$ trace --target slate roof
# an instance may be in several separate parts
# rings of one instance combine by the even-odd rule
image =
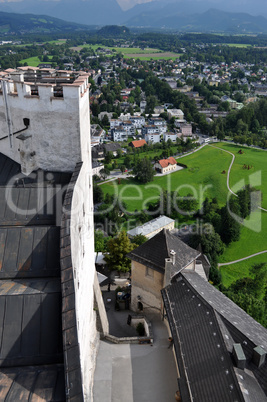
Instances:
[[[175,352],[177,357],[179,369],[182,379],[188,378],[185,382],[181,381],[179,385],[182,400],[193,400],[196,402],[208,402],[212,401],[235,402],[243,401],[234,373],[231,360],[226,348],[215,317],[213,310],[208,306],[190,289],[185,280],[180,280],[162,291],[163,298],[174,342]],[[192,395],[192,399],[187,399],[188,395]]]
[[[205,402],[213,401],[215,394],[218,401],[242,401],[259,402],[267,401],[267,361],[259,368],[252,362],[253,349],[259,345],[267,352],[267,330],[220,292],[196,273],[183,271],[170,286],[162,290],[162,294],[172,335],[174,339],[175,351],[182,378],[180,383],[182,398],[188,396],[190,391],[193,395],[194,401]],[[238,369],[234,366],[231,356],[234,343],[241,344],[246,358],[246,371]],[[188,384],[184,380],[188,375]]]
[[[165,269],[165,259],[171,257],[171,253],[172,249],[176,254],[175,259],[175,263],[172,267],[171,276],[172,277],[186,267],[198,257],[200,253],[188,246],[175,236],[170,233],[169,230],[163,229],[163,230],[143,244],[128,254],[127,257],[157,271],[164,273]]]

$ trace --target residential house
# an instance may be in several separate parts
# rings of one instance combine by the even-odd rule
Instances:
[[[201,253],[191,248],[165,229],[127,255],[132,260],[132,296],[131,305],[133,310],[158,311],[167,326],[176,363],[177,375],[177,385],[176,400],[184,401],[209,402],[213,401],[234,402],[267,402],[267,330],[208,282],[203,268],[201,277],[198,272],[197,266],[201,266]]]
[[[184,118],[184,114],[182,110],[180,109],[169,109],[167,110],[168,116],[168,117],[170,120],[173,116],[176,119],[183,120]]]
[[[177,123],[176,127],[178,127],[180,132],[181,136],[186,137],[191,137],[193,136],[192,131],[192,125],[188,123]]]
[[[142,235],[148,238],[151,238],[164,229],[172,230],[174,229],[175,221],[172,219],[166,216],[162,215],[142,225],[128,231],[127,234],[129,238],[132,238],[137,235]]]
[[[163,229],[149,240],[131,252],[127,255],[131,260],[131,282],[132,286],[131,309],[134,311],[152,308],[162,311],[162,302],[161,291],[169,281],[169,278],[174,278],[182,269],[195,270],[196,260],[202,254],[188,246],[181,240],[177,237],[171,234],[169,230]]]
[[[147,104],[148,103],[144,100],[143,100],[140,102],[140,107],[142,113],[145,109]]]
[[[153,117],[148,120],[148,124],[153,125],[157,127],[158,127],[160,135],[166,132],[167,130],[167,125],[166,121],[162,118],[157,117]]]
[[[176,142],[177,137],[177,133],[171,132],[166,132],[165,134],[164,132],[163,138],[165,142],[166,140],[166,143],[169,139],[173,142]]]
[[[99,162],[93,162],[92,165],[92,173],[93,177],[94,175],[96,176],[100,176],[100,171],[104,168],[104,164],[103,164]]]
[[[129,119],[132,123],[136,129],[142,128],[145,124],[145,117],[141,116],[131,116]]]
[[[121,126],[122,122],[120,119],[111,119],[110,122],[110,129],[116,128]]]
[[[105,159],[105,154],[109,152],[112,152],[113,156],[117,156],[117,150],[122,148],[119,146],[121,145],[114,143],[109,143],[105,144],[100,144],[93,147],[92,148],[92,161],[95,162],[100,161]]]
[[[127,141],[128,139],[128,134],[126,130],[121,126],[119,127],[118,127],[111,129],[111,133],[113,141]]]
[[[153,134],[158,134],[159,136],[159,127],[155,125],[144,125],[142,128],[142,134],[143,136]]]
[[[164,110],[164,106],[160,106],[162,105],[158,106],[155,106],[154,111],[155,114],[159,114],[163,113],[165,109]]]
[[[162,159],[155,163],[154,166],[155,170],[161,173],[171,172],[172,171],[176,170],[177,166],[177,162],[176,161],[173,157],[169,157],[168,159]]]
[[[143,139],[139,140],[136,140],[129,143],[129,147],[130,146],[133,148],[138,148],[142,147],[147,144],[145,140]]]
[[[135,134],[135,128],[133,124],[130,120],[127,120],[122,122],[122,126],[129,136]]]
[[[93,144],[96,145],[104,141],[106,134],[105,130],[100,127],[100,126],[96,124],[92,124],[90,127],[91,141],[92,146]]]
[[[144,135],[144,138],[147,143],[152,143],[152,144],[160,142],[161,138],[159,137],[161,137],[159,133],[157,132],[152,133],[154,132],[150,133],[148,133]]]

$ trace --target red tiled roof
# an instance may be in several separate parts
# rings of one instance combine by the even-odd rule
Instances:
[[[159,160],[159,164],[160,164],[162,168],[165,168],[169,166],[167,165],[171,165],[169,164],[173,165],[177,164],[176,160],[172,157],[167,158],[169,159],[165,159]]]
[[[130,144],[130,145],[134,145],[132,146],[136,148],[144,146],[146,143],[147,142],[143,139],[141,140],[132,141]]]

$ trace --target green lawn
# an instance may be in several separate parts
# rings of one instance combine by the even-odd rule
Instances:
[[[152,53],[152,54],[148,56],[144,56],[137,54],[133,54],[129,55],[125,54],[124,57],[127,58],[137,58],[141,60],[148,61],[152,59],[153,60],[175,60],[180,57],[181,54],[176,53],[172,53],[168,54],[162,53],[156,54],[158,53]]]
[[[233,43],[223,43],[223,45],[225,45],[229,47],[244,48],[251,47],[251,45],[249,44],[239,44],[235,43],[237,44]]]
[[[222,279],[223,285],[227,287],[237,280],[244,277],[249,276],[249,270],[252,265],[267,262],[267,254],[263,254],[263,255],[258,256],[229,266],[224,266],[220,267],[221,275],[222,275]]]
[[[129,211],[144,210],[149,201],[155,201],[163,189],[170,191],[176,191],[183,196],[191,193],[199,200],[199,208],[205,197],[217,197],[219,204],[224,205],[227,200],[228,191],[226,186],[227,180],[227,173],[221,173],[225,170],[227,172],[233,156],[220,149],[208,146],[190,155],[179,158],[179,162],[186,164],[188,168],[166,176],[155,177],[153,182],[145,185],[137,183],[134,179],[123,179],[119,186],[116,181],[105,184],[101,186],[105,193],[115,194],[125,202]],[[266,160],[267,154],[264,150],[260,150],[221,143],[215,145],[233,153],[236,157],[230,175],[230,186],[232,190],[237,191],[245,184],[251,184],[262,191],[262,207],[267,209],[267,167]],[[231,244],[220,258],[220,263],[233,261],[267,249],[267,212],[257,210],[251,214],[249,218],[241,228],[240,240]],[[230,266],[221,267],[223,282],[227,287],[233,281],[247,274],[250,266],[255,263],[267,261],[267,253]],[[244,164],[252,166],[251,170],[243,169]],[[237,154],[240,149],[244,150],[244,154]]]
[[[36,67],[41,63],[43,62],[39,59],[39,57],[37,56],[35,57],[31,57],[26,59],[20,60],[20,63],[25,63],[25,62],[30,66]],[[50,60],[54,57],[52,56],[48,56],[49,60]]]
[[[125,201],[129,211],[139,210],[143,210],[149,200],[150,202],[152,196],[154,200],[159,196],[162,189],[166,189],[170,191],[177,191],[180,195],[184,196],[190,193],[195,195],[200,204],[206,196],[211,197],[217,196],[218,200],[221,205],[225,203],[227,194],[226,181],[226,174],[222,174],[222,170],[227,170],[231,160],[231,156],[222,151],[206,147],[201,150],[183,158],[179,158],[179,162],[187,164],[188,168],[179,171],[169,175],[160,177],[155,177],[153,182],[146,184],[139,184],[133,178],[123,182],[119,185],[113,182],[107,183],[101,186],[104,192],[112,194],[116,192],[121,200]],[[138,194],[137,200],[132,194]],[[133,197],[130,199],[127,197]]]

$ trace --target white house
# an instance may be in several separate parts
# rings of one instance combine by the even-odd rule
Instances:
[[[164,159],[160,160],[156,163],[154,165],[155,170],[161,173],[171,172],[172,171],[176,170],[177,166],[177,162],[176,161],[173,157],[169,157],[168,159]]]
[[[120,119],[111,119],[110,122],[110,129],[116,128],[120,126],[121,126],[122,122]]]
[[[182,110],[180,109],[169,109],[167,110],[168,116],[168,117],[170,120],[173,116],[176,119],[183,120],[184,118],[184,114]]]
[[[152,117],[154,118],[150,118],[148,122],[149,122],[150,125],[154,125],[154,126],[158,127],[160,133],[162,134],[166,132],[167,130],[167,125],[166,121],[162,118],[156,117]]]
[[[128,139],[128,134],[126,130],[122,127],[116,127],[118,128],[113,128],[111,131],[112,137],[114,142],[115,141],[127,141]]]
[[[165,134],[164,132],[163,138],[165,142],[166,140],[166,143],[169,139],[173,142],[176,142],[177,137],[177,133],[170,132],[166,132]]]
[[[142,116],[131,116],[129,120],[130,120],[136,129],[141,128],[145,125],[145,118]]]
[[[159,127],[155,125],[146,125],[142,127],[142,135],[144,136],[148,134],[159,134]]]
[[[157,133],[152,134],[154,133],[150,134],[145,134],[145,137],[144,138],[147,143],[156,143],[160,142],[160,135],[161,134]]]
[[[142,225],[128,231],[127,234],[129,238],[133,238],[135,236],[140,234],[148,238],[152,238],[154,236],[163,229],[167,229],[171,230],[174,229],[175,222],[176,221],[166,216],[162,215]]]
[[[124,129],[128,134],[129,135],[133,135],[135,132],[135,128],[133,124],[130,120],[127,120],[122,122],[122,126]]]

